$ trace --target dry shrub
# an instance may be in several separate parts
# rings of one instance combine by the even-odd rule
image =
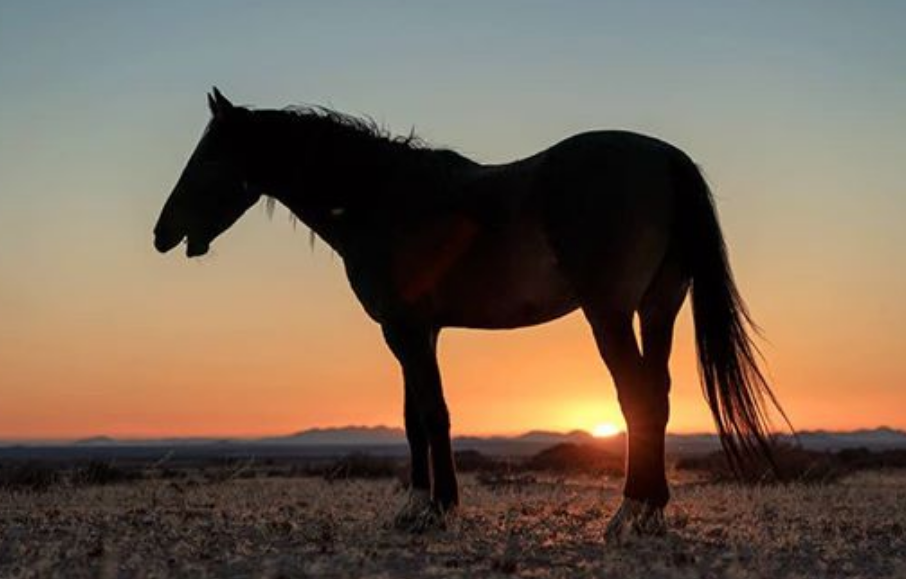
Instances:
[[[493,472],[510,469],[512,466],[509,461],[493,458],[483,454],[476,450],[462,450],[454,453],[454,457],[457,471],[462,472]]]
[[[521,489],[538,483],[537,478],[531,474],[508,471],[488,471],[480,471],[476,476],[476,481],[483,486],[493,490],[503,488],[512,488]]]
[[[874,451],[864,448],[850,448],[841,450],[835,454],[835,458],[850,470],[869,470],[899,468],[906,468],[906,449],[899,448]]]
[[[141,478],[141,473],[136,470],[128,470],[116,465],[112,462],[108,462],[96,460],[92,460],[84,465],[76,468],[71,472],[70,481],[74,486],[99,486],[125,483],[135,481]]]
[[[740,473],[734,473],[724,452],[718,451],[698,456],[682,457],[676,461],[675,466],[677,470],[697,471],[705,475],[708,479],[716,482],[773,483],[777,482],[828,483],[836,481],[849,471],[832,453],[808,450],[801,447],[783,443],[772,443],[772,452],[777,470],[773,470],[767,465],[750,466]]]
[[[395,458],[374,456],[366,453],[353,453],[331,463],[324,465],[321,474],[325,480],[330,481],[349,479],[370,479],[399,478],[404,468],[403,461]]]
[[[401,458],[376,456],[365,453],[352,453],[342,458],[321,464],[310,465],[306,470],[309,475],[318,475],[329,481],[349,478],[366,479],[397,478],[405,482],[408,478],[409,461]],[[461,472],[478,472],[495,471],[507,468],[506,463],[487,456],[473,450],[455,451],[454,458],[457,470]]]
[[[18,464],[13,464],[0,468],[0,489],[11,491],[41,492],[45,491],[59,483],[60,479],[58,470],[40,462],[26,462]]]
[[[107,462],[93,460],[83,463],[78,462],[61,464],[52,462],[31,461],[10,464],[0,469],[0,489],[14,491],[42,492],[61,487],[97,486],[130,482],[141,478],[141,473],[137,470],[128,470]]]
[[[624,470],[624,462],[622,457],[606,450],[599,445],[587,444],[561,443],[544,450],[531,457],[525,464],[525,468],[530,470],[568,474],[574,474],[578,473],[598,475],[604,474],[613,475],[622,475]]]

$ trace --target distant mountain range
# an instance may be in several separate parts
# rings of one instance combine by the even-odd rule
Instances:
[[[406,440],[404,431],[400,428],[381,426],[372,427],[353,426],[337,428],[318,428],[305,430],[286,436],[260,439],[256,442],[304,445],[373,445],[404,444]],[[798,442],[807,448],[818,450],[829,450],[858,447],[875,448],[906,447],[906,431],[882,427],[841,432],[821,430],[798,432],[796,438],[785,434],[780,439],[792,443]],[[596,438],[586,431],[576,430],[564,432],[533,430],[520,435],[510,436],[462,436],[454,438],[454,445],[461,448],[495,445],[510,445],[547,446],[566,442],[607,444],[623,442],[624,433],[607,438]],[[719,440],[715,434],[671,434],[666,435],[668,448],[683,451],[704,450],[719,447]]]
[[[798,433],[798,440],[804,447],[816,450],[836,450],[844,448],[853,448],[862,447],[874,449],[906,447],[906,431],[884,427],[872,429],[863,429],[845,432],[819,430],[811,431],[803,431]]]
[[[400,428],[384,426],[349,426],[337,428],[314,428],[301,431],[285,436],[264,438],[256,440],[263,443],[306,445],[381,445],[406,443],[405,431]]]
[[[4,446],[72,446],[84,448],[99,448],[117,446],[144,447],[180,447],[184,446],[231,447],[241,446],[246,448],[263,446],[284,448],[299,447],[310,450],[335,451],[382,449],[389,452],[396,452],[396,447],[405,447],[406,440],[404,431],[400,428],[384,426],[349,426],[334,428],[313,428],[282,436],[252,439],[196,438],[168,438],[137,440],[119,439],[106,436],[97,436],[67,443],[0,443]],[[454,438],[454,447],[459,450],[475,450],[491,454],[526,455],[559,443],[592,443],[620,450],[624,442],[624,433],[607,438],[594,438],[588,432],[577,430],[563,433],[552,431],[533,430],[520,435],[510,436],[463,436]],[[817,450],[834,450],[863,447],[869,449],[906,448],[906,431],[883,427],[842,432],[820,430],[799,432],[796,439],[788,435],[781,437],[784,441],[801,443],[805,448]],[[667,452],[685,454],[711,451],[721,447],[715,434],[667,434]]]

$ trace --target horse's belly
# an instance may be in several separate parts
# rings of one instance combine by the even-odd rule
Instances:
[[[471,248],[448,273],[435,290],[432,301],[444,325],[477,328],[512,328],[543,323],[560,317],[575,309],[578,305],[571,286],[560,271],[556,257],[540,227],[521,226],[517,224],[499,231],[479,234]]]

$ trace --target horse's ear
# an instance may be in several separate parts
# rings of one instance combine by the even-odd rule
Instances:
[[[232,104],[226,97],[224,97],[217,87],[213,87],[213,92],[207,95],[208,103],[210,109],[213,116],[217,117],[221,117],[234,107]]]

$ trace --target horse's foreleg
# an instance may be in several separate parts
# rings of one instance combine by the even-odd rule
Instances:
[[[405,413],[407,436],[410,446],[412,468],[411,473],[412,488],[409,499],[397,518],[397,524],[419,531],[443,523],[443,515],[458,504],[458,490],[451,448],[449,416],[443,396],[440,375],[436,357],[436,330],[399,324],[383,326],[385,340],[402,366],[406,391],[406,408]]]
[[[397,527],[406,528],[412,527],[422,514],[431,507],[429,460],[429,449],[427,432],[421,419],[418,414],[413,391],[414,385],[409,382],[410,378],[405,376],[405,395],[404,410],[406,435],[410,452],[410,482],[409,495],[406,502],[395,516],[394,523]]]
[[[630,535],[656,535],[665,532],[663,509],[669,498],[664,465],[664,439],[669,410],[667,391],[663,384],[655,380],[642,359],[632,327],[632,313],[614,313],[589,317],[601,353],[615,381],[622,412],[627,424],[627,457],[623,504],[611,520],[607,529],[607,539],[619,541]]]
[[[410,484],[413,491],[423,492],[426,496],[430,494],[429,451],[428,434],[424,422],[419,415],[413,391],[415,385],[406,380],[405,389],[405,405],[404,410],[406,435],[410,451]]]

